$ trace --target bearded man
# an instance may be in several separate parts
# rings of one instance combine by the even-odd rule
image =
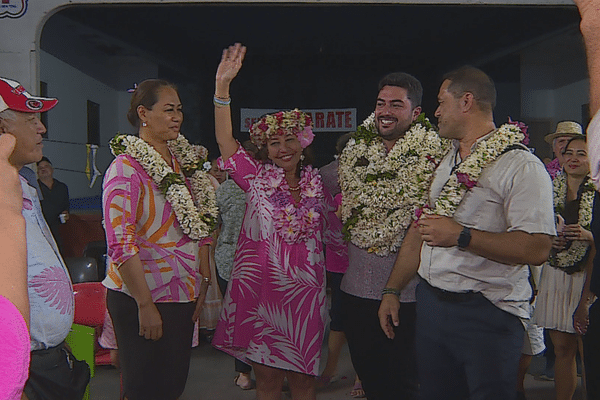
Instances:
[[[421,400],[453,399],[490,400],[515,398],[518,365],[524,338],[524,321],[529,318],[531,293],[528,265],[538,265],[547,260],[555,232],[551,181],[541,161],[520,143],[525,137],[516,125],[506,124],[497,129],[492,116],[497,94],[494,83],[484,72],[472,67],[464,67],[446,74],[439,90],[437,114],[440,137],[452,139],[452,146],[436,169],[429,195],[429,206],[408,232],[387,285],[391,289],[399,289],[412,279],[417,268],[421,280],[417,288],[416,342]],[[393,296],[384,295],[379,313],[381,326],[388,336],[394,336],[395,315],[398,305]],[[420,259],[413,254],[421,249]]]
[[[406,231],[414,218],[415,210],[423,206],[425,193],[437,160],[442,159],[442,143],[435,131],[421,113],[422,86],[418,80],[409,74],[398,72],[385,76],[380,82],[375,111],[353,135],[340,156],[338,173],[342,196],[342,217],[345,237],[349,242],[349,265],[341,284],[342,296],[342,324],[348,343],[353,364],[369,399],[416,399],[418,386],[414,348],[415,299],[416,279],[407,285],[402,292],[394,291],[402,303],[397,315],[402,323],[394,329],[398,334],[390,341],[380,329],[377,313],[384,289]],[[324,176],[324,181],[333,195],[339,192],[336,177]]]

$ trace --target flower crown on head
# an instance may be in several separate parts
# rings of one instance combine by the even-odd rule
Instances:
[[[250,138],[252,142],[260,148],[266,145],[267,141],[274,135],[284,135],[289,133],[296,134],[300,142],[302,148],[306,148],[313,141],[314,135],[312,131],[312,120],[309,114],[303,112],[297,109],[289,111],[282,111],[272,114],[268,114],[252,125],[250,129]]]

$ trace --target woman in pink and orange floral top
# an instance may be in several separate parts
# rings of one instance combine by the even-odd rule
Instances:
[[[269,161],[262,163],[250,157],[232,136],[229,85],[240,69],[246,48],[238,44],[225,50],[216,75],[215,112],[216,137],[222,155],[221,166],[247,194],[247,205],[222,314],[212,343],[216,347],[252,365],[256,375],[258,400],[279,399],[284,378],[288,380],[293,398],[315,399],[314,377],[318,374],[326,314],[323,242],[328,213],[334,211],[333,200],[325,191],[318,171],[309,166],[302,166],[303,151],[313,139],[310,116],[298,110],[288,111],[265,116],[251,128],[251,139]]]
[[[112,151],[117,156],[106,172],[103,189],[103,208],[109,260],[109,269],[104,284],[108,289],[107,304],[115,329],[122,371],[124,395],[129,400],[142,399],[173,400],[183,393],[188,373],[194,321],[198,318],[211,279],[209,263],[209,238],[216,222],[217,212],[213,185],[202,167],[208,153],[203,147],[190,145],[179,132],[183,118],[181,102],[174,86],[163,80],[148,80],[141,83],[133,93],[128,119],[139,131],[139,136],[118,135],[111,142]]]

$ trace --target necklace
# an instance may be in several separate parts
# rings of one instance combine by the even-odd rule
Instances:
[[[290,185],[289,189],[291,191],[296,191],[300,190],[300,185],[292,187]]]
[[[342,214],[344,238],[359,247],[381,256],[386,256],[396,251],[402,243],[406,229],[414,218],[415,210],[426,204],[429,186],[433,172],[444,154],[449,144],[447,140],[441,139],[424,114],[422,113],[406,133],[404,137],[397,140],[392,149],[388,153],[382,139],[377,132],[373,113],[358,128],[339,157],[339,179],[342,192]]]
[[[285,178],[285,173],[283,169],[271,164],[266,164],[258,182],[264,191],[269,202],[273,208],[273,222],[276,232],[289,244],[293,244],[308,240],[321,225],[322,200],[324,197],[322,180],[318,171],[310,166],[304,167],[301,172],[301,177],[296,190],[300,190],[300,201],[296,204],[291,194],[295,188],[289,186]]]
[[[479,178],[484,169],[503,154],[504,150],[511,146],[522,142],[525,136],[517,125],[508,123],[503,125],[486,139],[479,142],[474,150],[457,165],[453,169],[450,177],[442,189],[441,192],[435,201],[433,208],[426,205],[423,209],[417,210],[417,218],[423,212],[445,216],[452,217],[467,192],[476,185]]]
[[[117,134],[110,142],[111,151],[114,155],[127,154],[135,159],[158,186],[173,209],[183,233],[193,240],[199,240],[210,235],[215,228],[218,214],[214,188],[203,167],[208,153],[205,147],[190,144],[184,136],[180,134],[178,138],[168,142],[169,149],[180,165],[185,176],[190,178],[191,193],[182,177],[173,170],[156,150],[141,138],[135,136]]]
[[[587,242],[577,240],[571,242],[570,247],[557,253],[553,251],[550,256],[549,261],[552,266],[562,269],[569,273],[577,272],[581,270],[589,252],[590,246]],[[590,229],[592,214],[594,194],[595,194],[594,187],[590,177],[587,175],[584,181],[580,188],[580,201],[578,215],[578,224],[586,229]],[[564,210],[567,193],[567,183],[566,174],[563,173],[556,176],[553,182],[554,192],[554,207],[555,215],[559,215]]]

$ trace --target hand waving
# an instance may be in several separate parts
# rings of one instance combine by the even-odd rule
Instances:
[[[218,67],[216,75],[216,82],[229,85],[236,76],[241,68],[246,51],[246,47],[241,45],[239,42],[223,50],[221,61]]]

